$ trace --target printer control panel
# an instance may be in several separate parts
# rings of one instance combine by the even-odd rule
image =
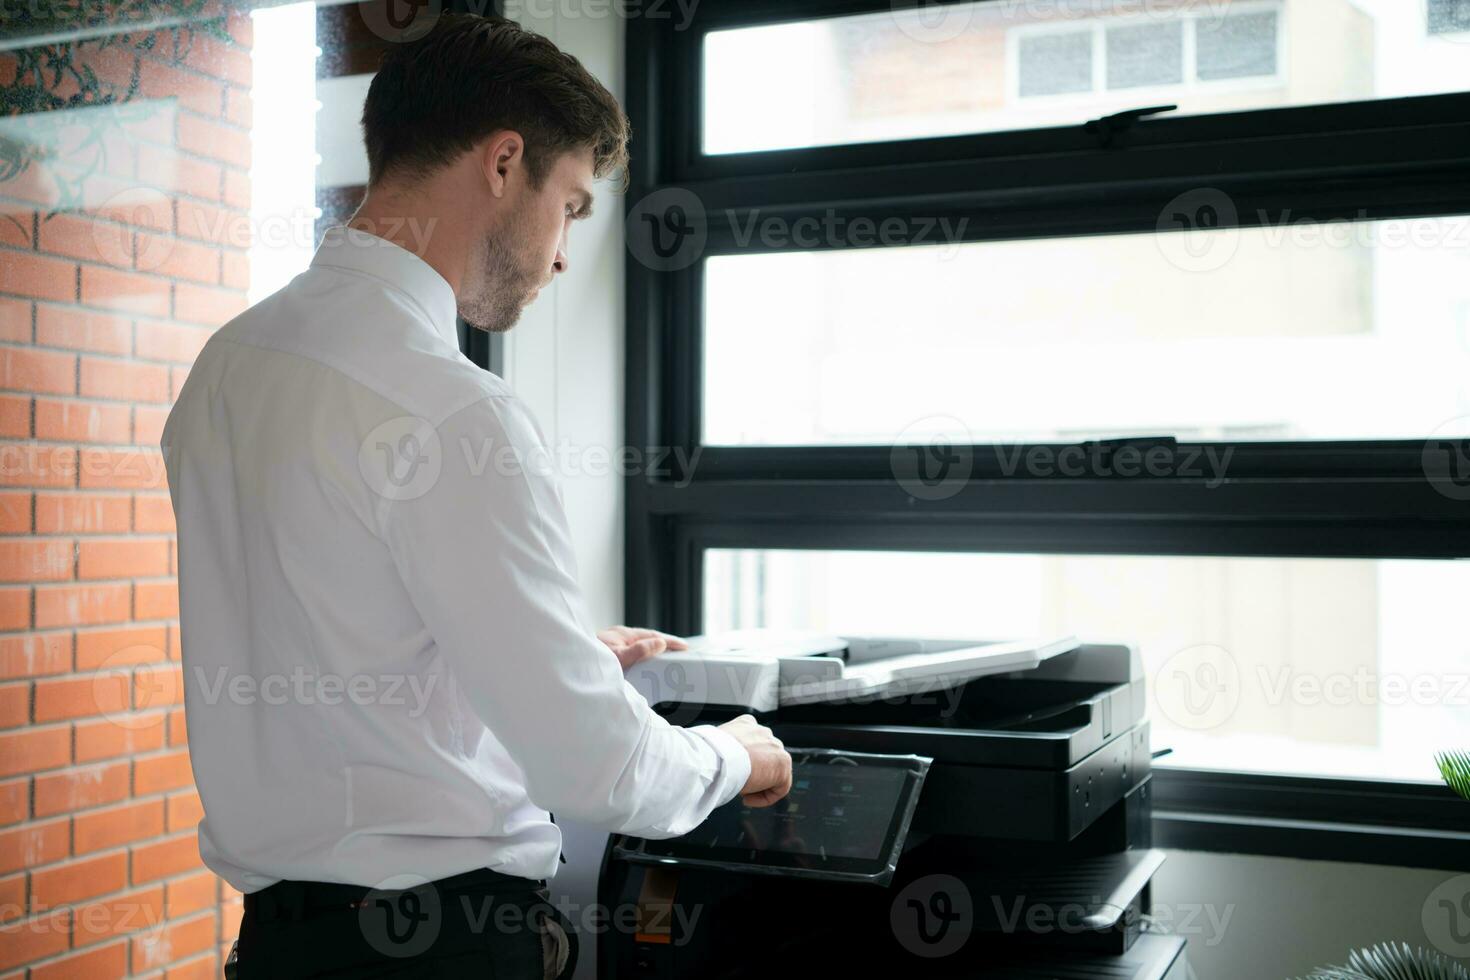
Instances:
[[[725,867],[743,872],[886,883],[896,867],[930,760],[913,755],[884,755],[793,749],[793,784],[789,795],[768,808],[745,807],[738,798],[715,810],[706,821],[682,837],[663,840],[621,839],[618,853],[628,859],[659,863]]]

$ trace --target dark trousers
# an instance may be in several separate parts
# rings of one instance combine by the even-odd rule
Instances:
[[[293,978],[392,978],[398,980],[441,978],[492,978],[496,980],[538,980],[570,976],[576,961],[576,938],[569,923],[551,903],[544,883],[483,869],[407,888],[379,889],[328,883],[285,881],[245,896],[234,974],[241,980],[287,980]]]

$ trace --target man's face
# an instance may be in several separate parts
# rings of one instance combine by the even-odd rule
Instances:
[[[468,323],[490,332],[507,332],[518,320],[522,311],[555,276],[568,268],[568,236],[573,222],[590,216],[592,203],[593,157],[591,148],[564,154],[557,159],[538,188],[523,165],[509,187],[501,217],[486,234],[473,261],[473,273],[466,281],[473,286],[460,299],[460,313]]]

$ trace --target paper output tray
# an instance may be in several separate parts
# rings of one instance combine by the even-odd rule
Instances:
[[[1039,911],[1047,928],[1101,931],[1119,928],[1125,915],[1165,860],[1165,852],[1155,849],[1122,851],[1020,872],[998,874],[970,883],[970,890],[975,898],[976,928],[987,931],[1017,932],[1021,923],[1034,922]]]

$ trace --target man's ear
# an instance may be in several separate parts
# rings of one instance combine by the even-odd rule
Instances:
[[[493,134],[482,143],[481,160],[482,173],[494,197],[505,197],[508,184],[512,181],[517,170],[524,166],[524,141],[520,134],[513,130],[502,130]]]

